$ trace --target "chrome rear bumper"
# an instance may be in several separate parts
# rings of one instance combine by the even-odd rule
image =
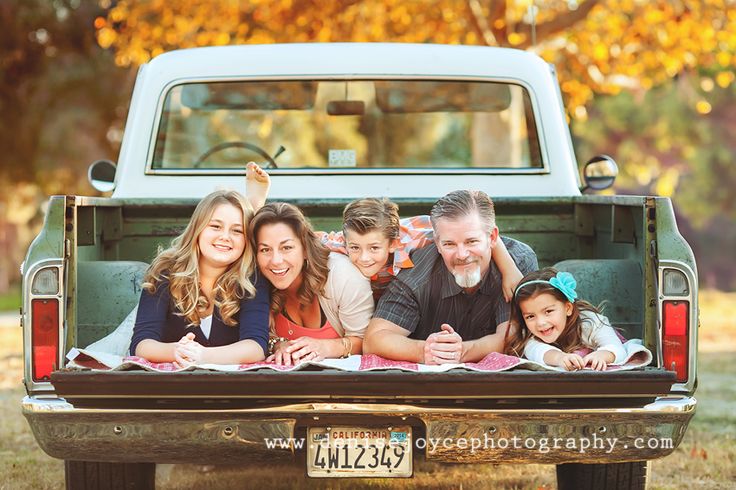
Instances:
[[[256,409],[210,410],[125,410],[76,408],[62,399],[25,398],[21,407],[39,444],[45,452],[56,458],[87,461],[182,463],[190,462],[217,463],[294,460],[307,426],[345,425],[345,420],[356,427],[388,426],[399,421],[413,426],[415,454],[424,453],[427,460],[464,463],[494,462],[559,463],[573,462],[600,463],[656,459],[671,454],[680,443],[696,407],[696,399],[689,397],[663,397],[643,407],[611,409],[488,409],[438,408],[392,404],[309,403]]]

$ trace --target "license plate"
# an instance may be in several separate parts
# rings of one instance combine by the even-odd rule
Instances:
[[[313,427],[308,429],[307,462],[307,474],[311,477],[410,477],[412,473],[412,449],[411,426],[396,427],[363,428],[349,427]]]

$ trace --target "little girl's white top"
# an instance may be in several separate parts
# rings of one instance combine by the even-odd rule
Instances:
[[[583,345],[594,350],[605,350],[613,353],[616,359],[610,364],[622,364],[626,359],[627,355],[622,343],[606,317],[591,311],[584,310],[580,312],[581,330],[581,336]],[[561,351],[561,349],[532,337],[527,343],[524,350],[524,356],[528,359],[543,365],[547,365],[544,361],[544,357],[545,353],[551,350]]]

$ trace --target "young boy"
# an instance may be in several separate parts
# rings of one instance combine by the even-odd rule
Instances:
[[[343,231],[326,233],[318,231],[323,242],[330,250],[347,255],[364,276],[370,279],[376,303],[390,282],[400,271],[414,266],[410,256],[412,252],[433,242],[433,229],[428,215],[423,215],[400,219],[397,205],[387,199],[366,198],[353,201],[346,206],[343,212]],[[522,276],[502,241],[498,239],[492,254],[492,259],[502,275],[502,288],[505,300],[509,302]],[[259,209],[264,203],[270,186],[270,179],[267,173],[251,161],[246,168],[246,195],[255,210]]]

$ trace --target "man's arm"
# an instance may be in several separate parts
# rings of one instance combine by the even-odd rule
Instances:
[[[503,352],[504,348],[506,332],[508,328],[509,322],[505,322],[498,325],[495,333],[473,340],[463,341],[463,353],[460,362],[477,362],[481,360],[489,354],[493,352]]]
[[[508,253],[509,253],[522,275],[525,275],[531,272],[539,269],[537,257],[532,248],[526,244],[517,240],[506,237],[499,237],[499,241],[503,240]]]
[[[507,237],[503,237],[508,252],[516,263],[520,272],[524,275],[539,269],[536,255],[529,245]],[[495,306],[496,312],[496,324],[500,326],[507,323],[510,317],[510,304],[504,301],[498,300]]]
[[[411,332],[387,320],[373,317],[370,322],[366,331],[363,346],[363,354],[374,354],[388,359],[395,360],[416,362],[420,363],[424,362],[424,341],[407,338]]]
[[[502,239],[499,237],[493,250],[492,255],[492,259],[502,276],[502,289],[505,301],[510,302],[513,296],[515,289],[523,277],[523,275],[517,266],[507,249]]]

